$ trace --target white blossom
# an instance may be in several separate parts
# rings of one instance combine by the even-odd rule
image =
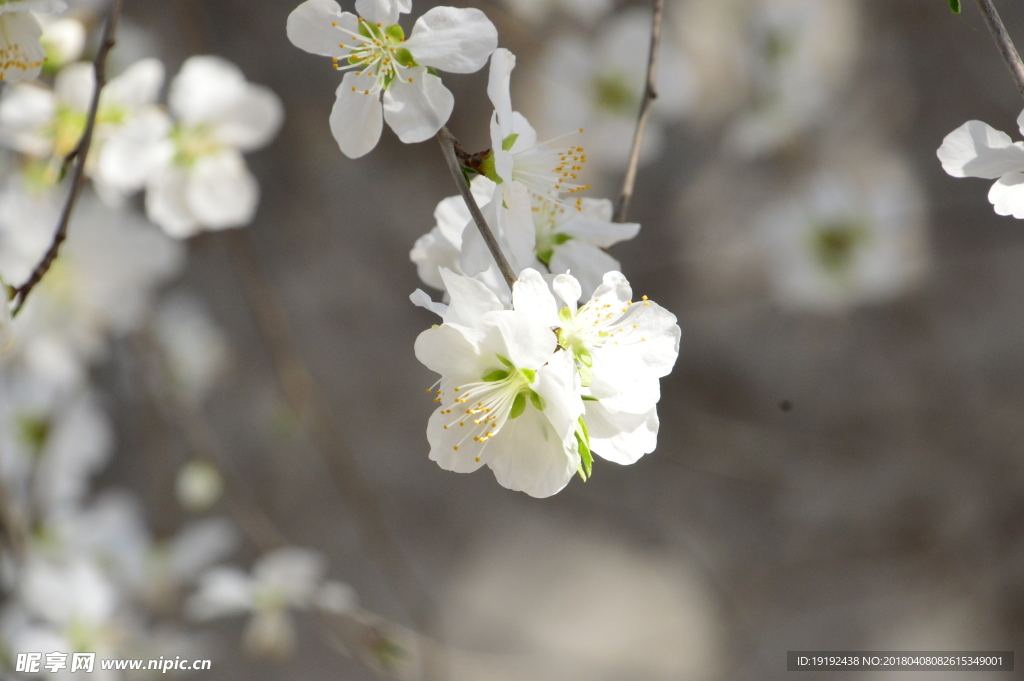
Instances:
[[[307,0],[290,14],[287,26],[288,38],[298,47],[310,53],[331,57],[337,70],[347,71],[337,90],[337,97],[330,119],[332,132],[343,153],[352,158],[363,156],[376,146],[385,120],[403,143],[422,142],[435,134],[449,119],[454,103],[453,96],[435,72],[472,73],[480,69],[497,46],[497,30],[483,12],[474,8],[434,7],[417,20],[408,40],[398,22],[400,14],[411,11],[411,0],[357,0],[356,8],[360,16],[342,11],[334,0]]]
[[[286,547],[268,553],[254,565],[251,576],[234,567],[221,567],[212,569],[201,577],[198,591],[186,602],[186,611],[192,619],[201,620],[246,613],[252,613],[244,635],[244,645],[250,653],[277,658],[285,658],[293,652],[295,645],[295,633],[290,611],[294,609],[304,610],[313,606],[319,591],[323,586],[324,559],[317,553],[306,549]]]
[[[650,11],[633,8],[607,18],[594,38],[565,33],[558,35],[547,42],[541,68],[536,73],[538,101],[534,104],[542,116],[543,127],[554,133],[584,127],[591,158],[601,168],[617,172],[627,163],[631,151],[636,120],[645,90],[651,28]],[[665,26],[660,45],[657,89],[658,95],[652,106],[641,151],[641,163],[653,160],[665,149],[664,127],[679,121],[691,110],[698,93],[695,73],[684,53],[676,44],[670,26]]]
[[[468,474],[487,464],[501,485],[537,497],[549,497],[564,488],[581,464],[575,434],[583,404],[578,391],[571,355],[558,349],[557,338],[546,324],[523,312],[508,309],[482,282],[441,270],[452,303],[444,309],[444,324],[422,332],[415,343],[416,356],[425,366],[441,375],[435,401],[439,404],[428,422],[427,435],[431,446],[430,457],[446,470]]]
[[[39,74],[46,56],[45,51],[40,41],[42,29],[32,12],[50,13],[63,11],[67,6],[63,0],[8,0],[0,6],[0,81],[13,82],[36,79]]]
[[[434,288],[444,290],[444,285],[438,269],[443,267],[462,275],[460,263],[464,230],[468,227],[475,230],[469,210],[462,195],[443,198],[434,211],[435,225],[431,231],[417,240],[410,254],[410,258],[417,266],[418,274],[423,282]],[[479,206],[486,206],[494,192],[494,182],[479,174],[470,183],[472,193]]]
[[[180,504],[187,510],[195,512],[202,512],[210,509],[220,498],[223,491],[223,479],[216,467],[205,461],[190,461],[179,470],[175,485],[176,496]]]
[[[53,19],[48,19],[44,17],[41,22],[43,26],[43,31],[40,41],[46,53],[46,70],[58,69],[81,58],[85,47],[86,37],[86,29],[81,21],[73,17],[64,17]]]
[[[926,268],[928,252],[920,187],[897,159],[877,156],[862,168],[854,162],[855,154],[845,154],[840,169],[825,168],[809,179],[796,195],[768,207],[758,219],[769,261],[769,280],[773,297],[786,307],[816,310],[844,309],[858,304],[882,301],[900,294],[920,279]]]
[[[970,120],[947,135],[937,153],[944,170],[953,177],[971,177],[996,180],[989,190],[988,197],[997,214],[1024,220],[1024,142],[1013,142],[1007,134],[977,120]],[[1024,111],[1017,118],[1018,125],[1024,135]]]
[[[197,299],[179,293],[169,297],[161,303],[154,320],[154,329],[157,342],[164,355],[166,374],[165,378],[180,399],[188,403],[199,404],[206,398],[224,371],[228,362],[229,350],[224,335]]]

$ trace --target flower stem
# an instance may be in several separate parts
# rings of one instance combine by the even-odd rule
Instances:
[[[108,54],[115,44],[115,33],[123,5],[123,0],[114,0],[109,13],[100,44],[93,65],[95,84],[83,133],[77,145],[64,160],[63,165],[64,169],[72,158],[75,162],[71,179],[71,186],[64,205],[50,246],[25,283],[14,289],[11,297],[13,302],[12,316],[18,314],[32,290],[41,282],[58,255],[60,247],[66,238],[68,226],[75,204],[80,194],[84,180],[84,171],[95,128],[101,92],[106,83],[106,62]]]
[[[650,43],[645,90],[641,103],[629,161],[621,192],[618,206],[613,220],[617,222],[625,222],[628,211],[629,204],[633,194],[643,139],[652,104],[657,97],[656,87],[658,59],[664,4],[664,0],[654,0]]]
[[[456,150],[457,140],[446,127],[442,127],[437,135],[449,169],[478,229],[494,259],[510,290],[517,280],[517,276],[502,252],[496,238],[487,223],[473,195],[464,175]]]
[[[1024,96],[1024,64],[1007,31],[994,5],[992,0],[977,0],[978,6],[988,28],[994,39],[1002,57],[1008,68],[1019,92]]]

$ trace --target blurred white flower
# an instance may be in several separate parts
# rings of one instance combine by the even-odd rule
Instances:
[[[937,152],[944,170],[953,177],[971,177],[996,180],[989,190],[988,197],[997,214],[1024,220],[1024,142],[1013,142],[1008,135],[980,121],[970,120],[947,135]],[[1024,111],[1017,118],[1018,125],[1024,135]]]
[[[182,400],[198,404],[206,397],[224,371],[228,360],[228,345],[223,333],[216,325],[198,300],[187,295],[175,295],[166,299],[158,309],[154,322],[155,336],[164,355],[170,385]]]
[[[618,172],[628,161],[638,114],[645,88],[651,29],[651,16],[648,10],[634,8],[609,17],[592,39],[573,34],[561,34],[548,41],[540,69],[536,73],[543,126],[550,134],[583,127],[589,154],[598,167]],[[689,112],[697,95],[696,75],[684,54],[675,43],[673,32],[665,27],[660,45],[657,90],[658,96],[653,104],[641,152],[641,162],[653,161],[664,149],[664,126],[677,122]]]
[[[411,0],[357,0],[356,9],[361,16],[342,11],[334,0],[306,0],[290,14],[287,25],[288,38],[298,47],[310,53],[331,57],[337,70],[348,70],[337,90],[337,99],[330,118],[332,132],[342,151],[351,158],[363,156],[376,146],[385,120],[403,143],[422,142],[435,134],[449,119],[454,103],[454,97],[437,76],[437,70],[453,73],[472,73],[482,68],[498,43],[497,30],[483,12],[474,8],[433,7],[417,20],[408,40],[398,22],[400,14],[411,11]]]
[[[32,12],[51,13],[63,11],[67,6],[63,0],[8,0],[0,6],[0,81],[13,82],[36,79],[47,55],[40,41],[42,29]]]
[[[55,361],[59,356],[88,362],[103,355],[106,335],[122,335],[139,327],[156,287],[177,273],[183,264],[183,248],[134,214],[108,208],[86,189],[76,205],[74,219],[57,261],[27,302],[17,321],[18,345],[30,362],[34,353],[48,356],[39,368],[63,366]],[[0,271],[8,281],[23,282],[50,244],[58,220],[60,195],[56,189],[34,191],[16,176],[0,192]]]
[[[430,457],[444,469],[462,473],[472,472],[487,464],[501,485],[537,497],[548,497],[563,489],[581,464],[575,436],[578,418],[583,412],[571,354],[559,350],[556,337],[549,327],[524,312],[508,310],[482,282],[441,270],[451,302],[444,311],[444,323],[422,332],[415,343],[416,357],[431,370],[441,374],[435,400],[438,404],[427,425],[427,437],[431,446]]]
[[[46,70],[56,70],[81,58],[84,50],[86,38],[86,29],[81,21],[73,17],[65,17],[50,19],[44,16],[40,19],[43,26],[43,32],[40,40],[46,54]]]
[[[203,620],[245,613],[252,613],[244,635],[244,646],[249,653],[280,659],[290,656],[295,646],[294,624],[289,611],[293,609],[305,610],[314,605],[314,599],[322,585],[324,567],[322,557],[314,551],[299,548],[287,547],[266,554],[254,565],[251,577],[235,567],[221,567],[212,569],[201,577],[198,591],[186,602],[186,613],[195,620]]]
[[[171,83],[168,100],[173,120],[158,111],[137,119],[107,144],[100,162],[100,174],[104,181],[126,193],[145,185],[147,216],[168,234],[177,238],[192,236],[202,230],[216,230],[247,225],[252,219],[258,206],[259,188],[241,153],[257,150],[268,144],[278,132],[283,119],[283,107],[278,97],[268,88],[247,82],[241,70],[232,63],[216,56],[193,56],[186,60],[181,70]]]
[[[88,111],[95,86],[95,76],[92,63],[78,62],[65,67],[57,74],[52,91],[37,83],[20,83],[7,88],[0,99],[0,140],[6,146],[41,161],[38,177],[47,184],[58,183],[65,158],[78,144],[86,125]],[[158,59],[147,59],[135,63],[108,83],[101,94],[95,131],[86,170],[96,183],[97,191],[109,202],[116,205],[121,197],[115,172],[111,183],[106,176],[112,174],[104,159],[106,143],[139,119],[156,115],[155,105],[164,77],[163,65]]]
[[[797,196],[780,202],[769,208],[758,220],[766,241],[773,295],[782,305],[815,310],[841,309],[857,304],[884,300],[899,294],[918,281],[927,264],[927,246],[921,190],[909,172],[898,159],[881,156],[873,158],[866,167],[858,167],[849,153],[838,170],[824,169],[811,178]]]
[[[208,462],[204,461],[190,461],[179,470],[176,480],[175,487],[176,497],[183,508],[193,512],[202,512],[208,510],[219,501],[223,491],[223,479],[217,468]]]
[[[530,23],[539,24],[545,21],[555,12],[562,12],[575,20],[586,24],[593,23],[611,11],[613,4],[612,0],[505,0],[510,10],[518,17]]]

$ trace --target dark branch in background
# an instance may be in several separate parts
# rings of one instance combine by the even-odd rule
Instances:
[[[438,629],[435,609],[425,590],[410,569],[390,530],[376,497],[360,471],[356,457],[322,396],[310,370],[303,359],[295,339],[285,310],[246,234],[235,229],[224,235],[236,273],[240,279],[257,327],[267,349],[284,398],[312,439],[326,466],[336,489],[358,524],[362,541],[401,600],[405,603],[416,626],[439,642],[443,640]],[[424,658],[424,679],[441,679],[447,676],[443,644]]]
[[[658,59],[664,4],[664,0],[654,0],[650,47],[645,88],[643,98],[641,103],[630,156],[618,206],[613,219],[617,222],[624,222],[628,213],[629,204],[633,194],[643,139],[652,104],[657,97],[656,86]]]
[[[101,92],[106,83],[106,62],[108,54],[115,44],[115,34],[124,0],[114,0],[109,13],[100,44],[93,65],[95,84],[84,130],[78,143],[63,161],[63,170],[73,158],[75,163],[71,179],[71,185],[52,242],[50,246],[25,283],[14,289],[12,295],[13,306],[12,315],[18,314],[32,290],[37,286],[49,270],[58,255],[60,247],[66,238],[68,226],[75,204],[80,194],[84,180],[84,170],[94,133]]]
[[[501,250],[496,238],[486,222],[467,181],[456,149],[459,141],[443,126],[437,135],[449,169],[478,229],[511,291],[517,277]]]

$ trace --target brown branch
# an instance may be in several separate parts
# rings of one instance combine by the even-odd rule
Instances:
[[[642,144],[653,101],[657,98],[656,86],[659,49],[664,6],[664,0],[654,0],[650,48],[648,60],[646,83],[643,98],[641,103],[630,156],[617,209],[614,218],[615,222],[624,222],[628,213],[629,204],[634,191]]]
[[[517,276],[502,252],[497,240],[487,223],[478,205],[462,170],[463,166],[459,159],[461,149],[456,138],[443,126],[437,134],[448,167],[476,225],[510,290],[517,280]]]
[[[1019,92],[1024,96],[1024,64],[1007,31],[994,5],[992,0],[977,0],[978,7],[1006,65],[1009,70]]]
[[[101,93],[106,83],[106,62],[108,54],[115,44],[115,33],[123,5],[123,0],[114,0],[109,13],[101,41],[93,65],[95,80],[94,87],[84,130],[77,145],[64,160],[65,169],[69,158],[75,160],[69,192],[65,201],[51,245],[35,268],[26,282],[14,290],[12,315],[18,314],[32,290],[38,285],[49,270],[58,255],[60,247],[66,238],[68,226],[75,204],[80,194],[84,180],[85,165],[93,138]]]

